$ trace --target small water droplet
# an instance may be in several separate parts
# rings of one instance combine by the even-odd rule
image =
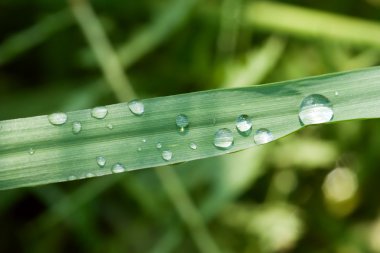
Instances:
[[[176,126],[177,126],[180,133],[184,133],[186,129],[189,125],[189,121],[187,116],[183,114],[179,114],[176,118]]]
[[[233,135],[231,130],[227,128],[221,128],[223,129],[219,129],[215,134],[214,139],[214,146],[221,149],[228,149],[232,147],[234,140]]]
[[[91,111],[91,116],[97,119],[103,119],[107,116],[108,112],[108,109],[107,108],[103,106],[98,106],[100,107],[94,107]]]
[[[146,139],[142,139],[142,142],[145,143],[148,141]]]
[[[87,173],[86,176],[88,178],[96,177],[95,176],[95,174],[91,173]]]
[[[299,117],[300,121],[305,125],[325,123],[331,121],[334,115],[331,102],[324,96],[319,94],[313,94],[308,96],[303,99],[300,106]]]
[[[173,154],[172,152],[168,150],[164,150],[163,152],[162,150],[162,158],[166,161],[170,161],[172,158]]]
[[[102,156],[97,156],[96,159],[96,161],[99,167],[103,168],[106,164],[106,158]]]
[[[107,123],[107,128],[111,130],[113,129],[113,126],[110,122],[108,125]]]
[[[113,165],[111,169],[113,173],[121,173],[125,171],[126,170],[124,165],[120,163],[117,163]]]
[[[142,148],[140,147],[136,150],[140,152],[142,151]]]
[[[334,95],[337,96],[339,96],[339,92],[337,91],[335,91]]]
[[[252,119],[247,115],[243,114],[243,115],[238,116],[236,120],[236,127],[239,132],[239,133],[244,134],[249,134],[252,128]]]
[[[35,150],[32,148],[30,148],[28,152],[31,156],[32,155],[35,153]]]
[[[258,145],[263,144],[270,142],[274,139],[273,135],[268,129],[262,128],[257,130],[256,131],[253,137],[254,138],[254,142]]]
[[[75,134],[77,134],[81,132],[82,128],[82,127],[81,123],[76,121],[77,122],[73,122],[72,127],[72,132]]]
[[[197,145],[194,143],[190,143],[189,146],[191,149],[196,150],[197,149]]]
[[[161,149],[162,147],[162,143],[158,142],[156,145],[157,150],[158,149]]]
[[[76,176],[72,175],[73,176],[69,176],[68,179],[70,181],[76,180],[78,178]]]
[[[128,103],[128,106],[130,110],[134,115],[141,116],[144,112],[144,104],[139,100],[133,100]]]
[[[51,124],[56,125],[61,125],[65,123],[66,123],[67,119],[68,118],[66,113],[58,112],[57,113],[53,113],[49,115],[48,114],[48,119]]]

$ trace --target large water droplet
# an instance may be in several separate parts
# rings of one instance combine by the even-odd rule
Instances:
[[[331,103],[325,96],[318,94],[313,94],[308,96],[303,99],[300,106],[299,117],[300,121],[305,125],[316,124],[328,122],[333,118],[334,114]]]
[[[48,114],[48,119],[51,124],[56,125],[61,125],[65,123],[66,123],[67,119],[68,118],[66,113],[59,112],[57,113],[53,113],[49,115]]]
[[[176,117],[176,126],[177,126],[180,133],[186,132],[185,131],[186,129],[189,125],[189,121],[187,116],[183,114],[181,114]]]
[[[72,132],[75,134],[77,134],[81,132],[82,128],[82,127],[81,123],[76,121],[77,122],[73,122],[72,127]]]
[[[214,146],[221,149],[228,149],[231,147],[232,147],[234,139],[233,140],[233,135],[231,130],[227,128],[221,128],[223,129],[219,129],[215,134],[214,139]]]
[[[125,171],[126,170],[124,165],[120,163],[117,163],[113,165],[111,169],[112,172],[115,173],[121,173]]]
[[[189,146],[191,149],[196,150],[197,149],[197,145],[194,143],[190,143]]]
[[[253,138],[254,138],[254,142],[258,145],[263,144],[270,142],[274,139],[273,135],[268,129],[262,128],[257,130],[256,131]]]
[[[161,149],[162,147],[162,143],[158,142],[156,145],[157,150],[158,149]]]
[[[99,167],[103,168],[106,164],[106,158],[102,156],[98,156],[97,158],[96,156],[96,161]]]
[[[168,150],[164,150],[163,152],[162,150],[162,158],[166,161],[170,161],[172,158],[173,154],[172,152]]]
[[[108,109],[107,108],[103,106],[98,106],[100,107],[96,107],[91,110],[91,116],[97,119],[103,119],[107,116],[108,112]]]
[[[129,102],[128,105],[129,108],[132,113],[138,116],[142,115],[144,112],[144,104],[139,100],[133,100]]]
[[[241,134],[249,134],[252,128],[252,119],[247,115],[243,114],[243,115],[238,116],[236,120],[236,127]]]

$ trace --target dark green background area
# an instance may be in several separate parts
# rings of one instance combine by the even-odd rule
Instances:
[[[334,252],[343,253],[366,252],[380,252],[379,180],[380,176],[380,125],[378,119],[308,127],[295,134],[254,150],[181,164],[174,166],[182,184],[201,213],[212,239],[222,252]],[[180,217],[153,169],[149,169],[125,174],[0,192],[0,252],[201,252],[191,235],[184,219]],[[244,23],[243,12],[253,1],[234,0],[204,0],[185,5],[175,26],[164,23],[164,27],[171,27],[162,39],[124,69],[138,95],[146,98],[192,92],[230,86],[230,73],[235,69],[244,70],[250,62],[248,55],[264,54],[264,58],[272,62],[260,73],[251,72],[262,77],[247,85],[265,83],[378,65],[380,61],[380,45],[366,46],[354,45],[349,41],[332,40],[321,37],[310,39],[285,32],[276,32]],[[118,102],[106,81],[88,44],[70,11],[66,2],[41,0],[32,1],[4,0],[0,2],[0,120],[47,114],[57,111],[77,110]],[[125,46],[143,31],[159,22],[161,16],[180,0],[150,1],[95,0],[91,3],[115,49]],[[315,1],[282,1],[282,3],[378,22],[380,21],[380,0],[361,1],[349,0]],[[355,177],[358,187],[353,196],[343,202],[328,200],[322,186],[330,172],[337,168],[344,168]],[[284,47],[273,57],[273,46],[263,50],[272,38]],[[33,45],[33,38],[41,35],[51,26],[60,27]],[[13,51],[12,39],[19,35],[22,39],[17,51]],[[23,36],[26,30],[39,25],[33,35]],[[232,37],[237,43],[223,48],[219,44],[228,43]],[[286,239],[289,234],[294,235],[294,240]],[[155,35],[151,33],[146,37],[153,40]],[[236,174],[240,180],[234,181],[232,175]],[[223,10],[223,4],[231,6]],[[240,15],[234,16],[236,10]]]

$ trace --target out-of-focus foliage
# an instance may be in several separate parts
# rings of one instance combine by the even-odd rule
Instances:
[[[168,193],[176,184],[162,186],[162,182],[151,169],[122,175],[1,192],[0,196],[1,252],[205,252],[208,248],[222,252],[380,252],[380,203],[378,196],[380,129],[378,119],[309,127],[296,134],[260,148],[225,156],[181,164],[174,167],[180,178],[181,184],[190,196],[208,229],[205,238],[194,239],[197,221],[178,212],[181,198],[176,202]],[[321,36],[311,37],[289,30],[253,22],[247,22],[246,11],[257,2],[240,0],[202,1],[169,0],[161,1],[113,1],[97,0],[91,2],[109,39],[125,66],[131,84],[141,97],[151,97],[217,88],[263,83],[376,65],[380,60],[379,45],[360,45],[348,39]],[[93,53],[68,7],[76,2],[6,0],[0,2],[0,120],[44,114],[52,112],[88,108],[96,105],[116,103],[116,98],[104,79]],[[380,4],[378,0],[364,1],[345,0],[313,1],[288,0],[283,3],[316,11],[313,21],[325,12],[340,15],[353,22],[352,17],[376,23],[380,20]],[[308,24],[308,17],[294,21],[321,30],[338,30],[343,27],[318,23]],[[261,10],[261,16],[271,16],[274,6],[277,10],[282,6],[267,4]],[[217,245],[216,249],[210,246],[210,241]],[[361,36],[374,36],[370,33]]]

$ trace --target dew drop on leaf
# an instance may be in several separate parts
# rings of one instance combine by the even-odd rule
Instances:
[[[252,119],[247,115],[243,114],[243,115],[238,116],[236,120],[236,127],[239,132],[243,134],[245,134],[249,133],[252,128]]]
[[[184,133],[186,129],[189,125],[189,121],[187,116],[183,114],[179,114],[176,118],[176,125],[178,129],[178,130],[180,133]]]
[[[135,115],[139,116],[143,115],[144,111],[144,104],[139,100],[133,100],[129,102],[128,101],[128,106],[131,112]]]
[[[87,173],[86,176],[86,178],[90,178],[95,177],[95,174],[91,173]]]
[[[106,164],[106,158],[102,156],[97,156],[96,159],[96,161],[99,167],[103,168]]]
[[[30,154],[28,155],[33,155],[35,152],[36,151],[32,148],[30,148],[28,152]]]
[[[318,124],[328,122],[333,118],[334,114],[331,102],[325,96],[318,94],[313,94],[304,98],[301,103],[299,113],[299,118],[303,125]]]
[[[53,113],[49,115],[48,114],[48,119],[51,124],[54,125],[61,125],[67,122],[67,118],[68,118],[66,113],[60,112],[56,112],[58,113]]]
[[[233,135],[231,130],[227,128],[221,128],[223,129],[219,129],[215,134],[214,139],[214,146],[221,149],[228,149],[232,147],[234,140]]]
[[[253,137],[254,138],[254,142],[258,145],[264,144],[270,142],[274,139],[273,134],[269,130],[265,128],[257,129]]]
[[[68,179],[70,181],[76,180],[78,178],[76,176],[72,175],[73,176],[69,176]]]
[[[112,172],[115,173],[121,173],[125,171],[126,170],[124,165],[120,163],[117,163],[113,165],[111,169]]]
[[[194,143],[190,143],[189,146],[191,149],[196,150],[197,149],[197,145]]]
[[[108,112],[108,109],[107,108],[103,106],[98,106],[100,107],[94,107],[91,111],[91,116],[97,119],[103,119],[107,116]]]
[[[168,150],[164,150],[163,152],[162,150],[162,158],[166,161],[170,161],[172,158],[173,157],[173,153],[172,152]]]
[[[75,134],[77,134],[81,132],[82,128],[82,126],[80,122],[76,121],[77,122],[73,122],[72,127],[72,132]]]

